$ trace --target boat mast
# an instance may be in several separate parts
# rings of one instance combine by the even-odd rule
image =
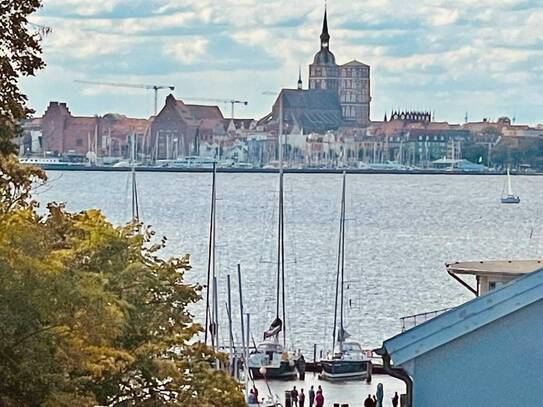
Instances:
[[[340,347],[342,350],[342,344],[345,338],[344,337],[345,333],[344,328],[344,280],[345,248],[345,215],[346,181],[346,171],[343,174],[342,196],[341,215],[342,222],[341,245],[341,287],[340,320],[340,328],[341,332],[340,343]]]
[[[132,194],[131,192],[132,198],[131,200],[132,204],[132,222],[139,222],[139,207],[138,200],[137,187],[135,167],[135,147],[136,141],[135,133],[133,133],[131,139],[132,137],[131,161],[131,170],[132,190]]]
[[[340,223],[338,245],[338,257],[336,279],[336,287],[334,313],[333,343],[332,352],[335,350],[336,338],[336,333],[337,331],[339,345],[341,351],[344,338],[344,324],[343,320],[344,314],[343,312],[344,308],[344,252],[345,230],[345,208],[346,186],[346,171],[343,172],[342,193],[340,215]],[[338,308],[338,296],[339,298],[339,330],[337,330]]]
[[[279,318],[280,314],[280,302],[282,306],[282,320],[283,342],[283,346],[286,346],[286,318],[285,295],[285,278],[284,245],[284,210],[283,187],[283,95],[280,93],[279,100],[279,118],[278,141],[279,169],[279,198],[278,221],[278,234],[277,257],[277,276],[276,299],[276,318]]]
[[[208,333],[211,334],[211,343],[212,347],[215,347],[216,328],[215,314],[214,310],[212,311],[211,301],[215,303],[214,281],[215,277],[215,222],[216,200],[216,162],[213,163],[212,188],[211,199],[210,222],[209,231],[208,254],[207,280],[206,301],[205,326],[205,344],[208,344]],[[210,293],[213,293],[213,298],[210,299]]]

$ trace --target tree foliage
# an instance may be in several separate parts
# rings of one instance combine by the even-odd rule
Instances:
[[[16,150],[11,142],[17,131],[17,124],[31,112],[26,105],[27,97],[19,89],[18,82],[21,77],[34,75],[37,70],[43,68],[44,62],[41,57],[41,37],[48,29],[44,27],[36,29],[28,23],[28,17],[41,7],[41,0],[0,0],[0,125],[0,154],[12,153]]]
[[[513,142],[508,142],[504,140],[495,146],[492,151],[492,162],[501,167],[505,167],[509,166],[515,168],[521,165],[528,165],[535,169],[543,169],[543,139],[534,137],[524,137],[517,140],[513,139]]]
[[[194,337],[202,330],[194,321],[186,308],[200,299],[200,287],[184,283],[184,275],[190,268],[189,257],[162,259],[157,253],[165,245],[165,239],[155,244],[152,230],[132,224],[116,228],[98,210],[91,210],[73,214],[66,211],[63,205],[54,203],[48,205],[45,214],[39,213],[31,198],[31,188],[44,177],[39,171],[19,168],[15,158],[1,161],[0,206],[0,373],[0,406],[136,405],[141,406],[175,405],[208,406],[243,406],[244,402],[238,384],[224,372],[213,369],[212,362],[218,356]]]

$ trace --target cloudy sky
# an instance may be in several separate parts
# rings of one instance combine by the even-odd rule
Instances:
[[[148,116],[153,111],[153,97],[151,91],[74,84],[75,79],[113,82],[176,85],[176,98],[247,99],[250,105],[238,108],[236,115],[259,118],[268,112],[275,96],[262,93],[275,92],[282,87],[295,87],[300,64],[306,87],[308,66],[318,48],[324,3],[320,0],[44,0],[45,6],[31,22],[50,26],[53,30],[44,43],[44,54],[48,67],[37,76],[22,83],[37,114],[43,113],[49,100],[66,101],[74,114],[87,115],[117,112],[133,116]],[[377,120],[393,108],[405,108],[435,110],[437,119],[461,123],[467,111],[471,120],[506,115],[517,118],[517,123],[543,123],[543,7],[540,0],[328,0],[328,11],[331,49],[340,64],[356,59],[372,67],[372,119]],[[229,107],[222,103],[221,110],[229,116]],[[161,102],[167,93],[161,92]]]

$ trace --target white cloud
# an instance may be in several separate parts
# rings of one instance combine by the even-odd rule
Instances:
[[[214,87],[205,90],[221,89],[224,94],[236,94],[243,90],[254,96],[263,90],[273,90],[283,86],[294,86],[300,64],[306,81],[307,67],[318,50],[323,8],[322,1],[291,0],[92,0],[47,0],[43,12],[32,20],[53,27],[53,32],[45,42],[45,56],[51,65],[57,63],[79,75],[94,75],[89,66],[104,63],[113,68],[102,75],[125,82],[130,74],[139,75],[132,79],[143,83],[155,78],[184,87],[196,80],[203,87],[201,78],[208,76]],[[543,12],[537,0],[456,0],[418,0],[407,5],[404,0],[372,0],[358,1],[336,0],[328,5],[331,47],[339,64],[355,58],[371,65],[374,101],[373,112],[383,110],[389,102],[439,106],[445,102],[439,98],[457,97],[460,101],[447,100],[453,112],[456,105],[472,103],[488,109],[490,115],[506,102],[500,97],[493,98],[488,94],[507,87],[509,102],[535,106],[543,98],[532,90],[543,86],[540,61],[543,51]],[[260,99],[249,107],[260,113],[270,108]],[[251,72],[250,64],[262,60],[266,72]],[[129,15],[138,3],[142,5],[139,15]],[[61,7],[72,15],[62,18]],[[229,72],[216,70],[219,63]],[[114,69],[122,64],[123,70]],[[253,81],[245,80],[249,74]]]
[[[72,13],[84,16],[91,16],[99,13],[112,11],[124,0],[51,0],[47,0],[46,6],[51,7],[59,7]]]
[[[196,62],[201,56],[205,55],[208,42],[205,38],[200,38],[197,37],[193,38],[184,38],[182,42],[175,42],[167,44],[163,47],[163,52],[166,56],[175,58],[176,61],[181,64],[188,65]]]
[[[445,8],[437,8],[435,9],[430,9],[431,14],[429,18],[431,22],[434,26],[444,26],[448,25],[453,24],[458,21],[459,15],[459,11]]]

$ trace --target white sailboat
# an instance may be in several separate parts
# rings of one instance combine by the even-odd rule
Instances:
[[[519,196],[514,194],[512,188],[510,171],[508,167],[507,172],[506,186],[503,188],[506,188],[506,194],[502,193],[501,202],[503,204],[516,204],[520,203],[520,198]]]
[[[367,358],[361,346],[358,342],[352,340],[348,340],[349,335],[345,329],[344,306],[344,286],[345,280],[344,276],[345,262],[345,215],[346,173],[343,172],[342,192],[340,222],[336,282],[332,352],[320,361],[322,369],[321,379],[332,381],[342,381],[368,379],[371,375],[371,360]]]
[[[277,249],[277,260],[276,315],[269,328],[263,335],[263,340],[249,357],[248,364],[253,378],[288,379],[296,379],[298,373],[302,378],[305,373],[305,362],[302,355],[287,351],[286,344],[286,330],[285,321],[286,317],[285,294],[284,223],[283,174],[283,163],[282,157],[283,153],[282,132],[283,123],[282,116],[282,94],[280,100],[280,113],[278,137],[279,147],[279,197]]]

